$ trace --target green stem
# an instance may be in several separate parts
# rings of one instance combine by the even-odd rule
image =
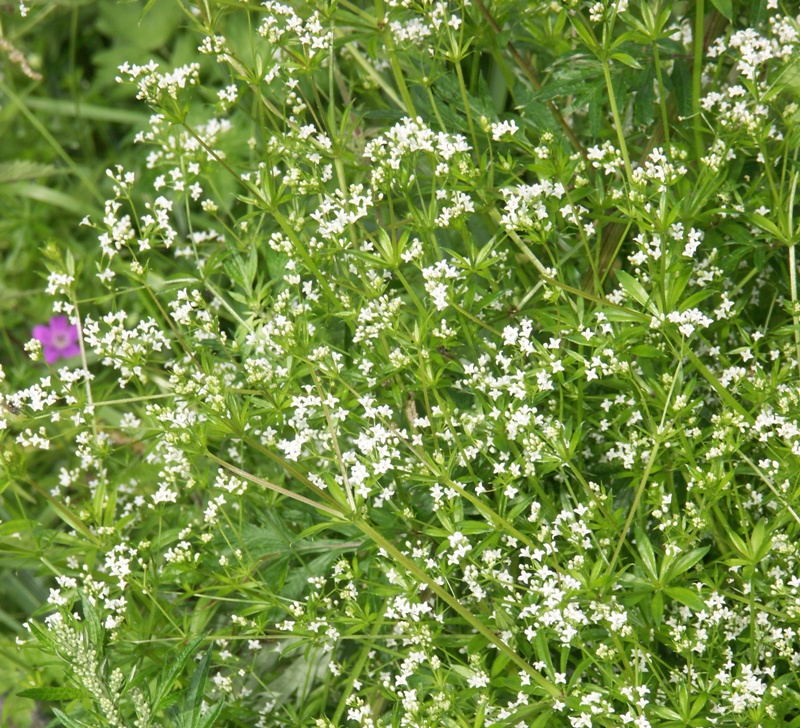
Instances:
[[[800,369],[800,317],[798,313],[797,268],[795,242],[795,238],[793,228],[793,210],[798,178],[798,173],[796,170],[792,178],[792,183],[788,203],[787,230],[787,239],[789,243],[789,266],[793,324],[797,365],[799,371]]]
[[[368,635],[365,635],[366,639],[364,646],[360,650],[357,660],[350,670],[346,685],[343,691],[332,720],[334,726],[340,725],[342,716],[347,706],[347,700],[351,694],[356,681],[362,672],[366,663],[370,653],[373,649],[373,642],[384,622],[384,615],[389,603],[389,599],[383,599],[383,604]]]
[[[670,146],[669,126],[668,113],[666,103],[666,97],[667,93],[664,85],[657,39],[653,44],[654,54],[654,60],[659,90],[659,105],[661,110],[662,122],[664,133],[665,146],[667,150],[667,156],[672,157],[669,152]]]
[[[62,146],[49,131],[27,107],[20,97],[5,84],[0,81],[0,89],[3,95],[7,96],[25,117],[27,121],[31,124],[48,143],[56,153],[65,163],[102,207],[104,203],[104,199],[94,184],[78,166]]]
[[[336,455],[336,460],[339,465],[347,500],[351,510],[355,512],[356,506],[354,496],[347,473],[347,469],[344,464],[335,428],[330,413],[329,409],[325,401],[326,398],[319,379],[310,362],[308,361],[309,371],[318,392],[321,404],[332,440],[332,444]]]
[[[465,83],[460,61],[457,57],[454,62],[458,78],[461,96],[473,144],[473,154],[477,160],[479,153],[479,147],[471,111],[468,94]]]
[[[617,134],[618,141],[623,158],[629,185],[633,184],[632,173],[632,167],[624,133],[622,121],[617,104],[612,82],[609,63],[607,58],[603,58],[602,63],[609,101]]]
[[[222,467],[245,479],[262,486],[267,489],[283,495],[297,501],[304,503],[328,514],[342,519],[345,515],[343,510],[330,507],[282,487],[239,468],[219,458],[208,451],[204,454],[210,459]]]
[[[445,603],[458,614],[474,629],[488,640],[493,646],[506,655],[520,668],[530,675],[533,680],[553,697],[558,699],[562,696],[561,691],[535,669],[521,656],[501,639],[498,633],[484,624],[479,618],[474,615],[454,596],[398,549],[381,534],[364,521],[354,520],[354,525],[379,546],[398,564],[437,595]]]
[[[655,440],[651,454],[645,469],[643,473],[627,518],[613,555],[607,569],[608,574],[613,574],[614,568],[626,538],[640,501],[648,481],[650,472],[655,463],[660,445],[659,441]]]
[[[702,75],[703,47],[705,28],[705,19],[704,0],[696,0],[695,17],[695,24],[693,38],[693,49],[694,53],[692,75],[692,93],[693,125],[696,159],[701,159],[704,155],[701,127],[701,113],[700,100]],[[667,129],[665,124],[665,134]]]

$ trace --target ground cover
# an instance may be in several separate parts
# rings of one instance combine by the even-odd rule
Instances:
[[[423,2],[112,2],[24,4],[1,18],[0,194],[5,202],[0,222],[0,687],[3,725],[146,726],[799,726],[800,310],[797,288],[800,15],[796,3],[715,1]]]

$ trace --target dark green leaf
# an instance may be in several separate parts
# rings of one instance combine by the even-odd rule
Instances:
[[[168,659],[158,682],[158,689],[153,701],[153,709],[155,713],[163,707],[169,693],[176,680],[184,669],[187,663],[204,639],[204,636],[197,636],[188,643],[178,654],[174,659]]]
[[[732,0],[711,0],[716,9],[726,18],[729,20],[733,20],[733,11]]]

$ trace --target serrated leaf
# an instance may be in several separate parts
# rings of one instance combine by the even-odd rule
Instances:
[[[221,701],[214,706],[205,711],[200,717],[197,723],[192,723],[192,728],[212,728],[219,717],[225,704]]]
[[[87,697],[89,696],[86,692],[77,688],[51,686],[53,687],[45,687],[31,688],[15,693],[19,697],[28,698],[33,700],[46,701],[65,701]]]
[[[154,698],[153,705],[153,711],[154,713],[163,708],[167,700],[169,692],[188,661],[205,638],[201,635],[196,637],[187,644],[179,653],[173,661],[168,661],[158,682],[158,690]]]
[[[99,651],[103,642],[103,631],[96,611],[88,596],[84,596],[82,600],[82,605],[84,621],[91,646]]]

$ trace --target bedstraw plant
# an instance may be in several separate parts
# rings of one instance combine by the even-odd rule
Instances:
[[[254,726],[258,728],[550,726],[800,726],[800,303],[797,284],[800,19],[797,3],[774,0],[553,0],[323,0],[299,3],[155,0],[139,12],[179,11],[174,31],[149,58],[120,62],[115,82],[147,120],[134,130],[122,164],[108,162],[101,205],[71,232],[82,247],[55,238],[39,240],[47,315],[16,332],[26,349],[9,351],[0,391],[0,546],[10,568],[35,575],[50,591],[15,635],[19,660],[52,665],[46,672],[30,670],[20,690],[63,726]],[[51,318],[80,333],[65,352],[29,330]],[[24,4],[28,22],[58,7]]]

